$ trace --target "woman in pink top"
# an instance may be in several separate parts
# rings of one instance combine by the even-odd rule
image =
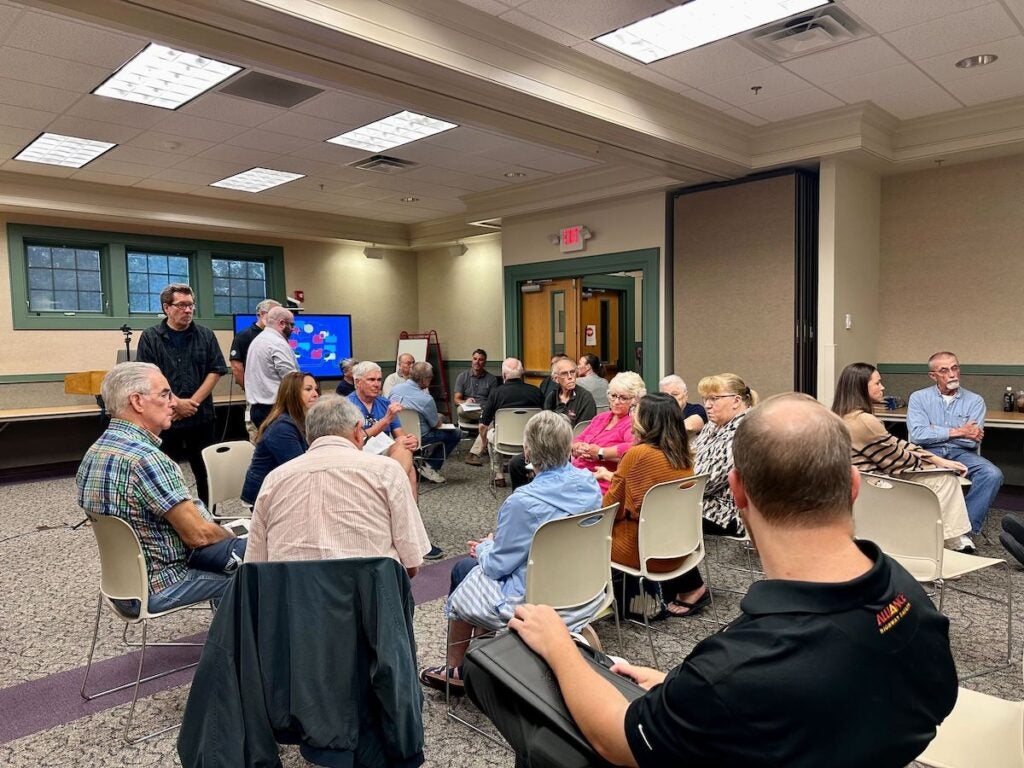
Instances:
[[[575,438],[572,448],[572,465],[594,472],[602,493],[606,492],[619,460],[634,443],[631,414],[638,400],[646,394],[644,382],[639,375],[633,372],[623,372],[616,375],[609,384],[608,393],[610,410],[597,414],[587,427]]]

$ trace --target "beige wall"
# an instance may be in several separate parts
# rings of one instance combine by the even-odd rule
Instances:
[[[930,354],[942,348],[957,351],[964,362],[978,364],[1024,364],[1021,340],[1021,254],[1024,250],[1024,155],[982,162],[950,166],[885,178],[881,186],[881,265],[878,358],[881,362],[924,363]]]
[[[877,174],[841,160],[826,160],[820,166],[819,226],[818,389],[819,399],[830,405],[838,373],[849,363],[859,361],[874,362],[878,359],[879,313],[879,242],[881,181]],[[846,315],[850,315],[851,327],[846,329]]]
[[[700,377],[723,372],[734,372],[763,396],[792,389],[793,361],[794,177],[786,176],[715,188],[679,197],[676,202],[675,243],[675,370],[688,381],[693,392]]]
[[[437,331],[445,360],[469,360],[475,348],[486,349],[492,361],[501,361],[503,349],[502,237],[498,233],[465,240],[466,253],[457,256],[447,247],[421,251],[418,256],[419,274],[418,291],[420,312],[417,326],[408,330]]]

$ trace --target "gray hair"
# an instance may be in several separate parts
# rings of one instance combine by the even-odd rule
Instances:
[[[520,360],[511,357],[504,360],[501,369],[503,380],[511,379],[522,378],[524,374],[524,367]]]
[[[348,436],[363,420],[363,416],[356,407],[346,398],[333,395],[328,395],[317,400],[308,410],[305,417],[306,435],[307,442],[310,444],[319,437],[328,436]]]
[[[282,306],[281,303],[273,299],[268,298],[258,303],[255,309],[257,314],[269,312],[272,308]]]
[[[148,393],[151,387],[150,378],[153,371],[160,373],[160,369],[152,363],[134,362],[125,362],[116,365],[105,375],[101,385],[101,394],[106,410],[116,417],[121,415],[129,408],[131,395],[137,393]]]
[[[636,398],[640,398],[646,395],[647,391],[644,381],[637,373],[630,371],[625,371],[617,374],[610,380],[608,388],[610,393],[613,390],[619,393],[624,393]]]
[[[358,363],[353,367],[352,372],[354,381],[358,380],[364,377],[369,373],[375,371],[380,372],[381,370],[380,366],[375,362],[371,361],[363,361]]]
[[[523,442],[525,457],[532,463],[536,473],[563,466],[569,462],[573,437],[572,428],[566,417],[553,411],[541,411],[530,418],[525,425]]]
[[[339,364],[339,368],[343,373],[352,369],[360,362],[355,357],[350,357],[342,360]]]
[[[687,386],[684,380],[679,376],[675,374],[669,374],[661,379],[659,382],[659,389],[672,385],[676,385],[681,389],[688,392]]]
[[[289,309],[279,305],[270,309],[267,314],[266,321],[268,324],[273,325],[280,321],[293,321],[294,317]]]
[[[431,363],[423,362],[414,363],[410,370],[409,379],[418,385],[422,385],[433,377],[433,369]]]

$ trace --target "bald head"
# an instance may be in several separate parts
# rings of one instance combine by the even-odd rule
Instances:
[[[738,428],[733,443],[734,466],[748,498],[769,524],[782,527],[814,527],[832,524],[843,518],[849,519],[852,505],[851,449],[849,434],[841,419],[808,395],[791,393],[770,398],[749,412]]]

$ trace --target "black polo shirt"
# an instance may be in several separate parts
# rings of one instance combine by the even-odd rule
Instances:
[[[262,332],[263,328],[255,323],[249,327],[238,333],[232,340],[229,357],[231,361],[238,361],[245,365],[247,357],[247,351],[253,340]]]
[[[957,699],[957,677],[948,642],[948,619],[940,614],[915,580],[870,542],[858,542],[861,549],[875,564],[869,572],[850,582],[832,584],[771,580],[756,582],[741,603],[742,614],[723,631],[702,641],[680,666],[670,671],[664,683],[630,704],[624,723],[632,754],[641,768],[668,766],[756,766],[881,768],[905,766],[922,752]]]
[[[522,407],[528,407],[543,408],[543,397],[539,388],[520,379],[509,379],[492,390],[487,401],[483,406],[480,418],[480,423],[488,426],[493,424],[494,416],[497,410],[505,408]]]
[[[561,387],[556,386],[545,395],[544,409],[554,411],[567,416],[574,427],[579,422],[592,420],[597,413],[595,401],[592,394],[584,388],[577,386],[573,389],[567,402],[562,404],[559,396]]]

